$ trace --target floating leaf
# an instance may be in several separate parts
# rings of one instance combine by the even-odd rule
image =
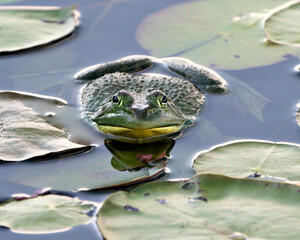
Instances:
[[[264,26],[265,32],[269,41],[278,44],[294,46],[300,47],[300,23],[299,19],[300,13],[300,0],[294,0],[285,3],[272,11],[266,18],[264,22]]]
[[[269,176],[281,178],[285,178],[289,180],[300,180],[300,145],[294,144],[269,142],[265,141],[238,141],[236,142],[230,142],[214,148],[209,151],[201,153],[196,159],[193,166],[195,170],[198,174],[202,174],[209,173],[226,175],[232,177],[247,177],[255,173],[259,175]]]
[[[20,0],[0,0],[0,4],[5,4],[6,3],[13,2],[22,1]]]
[[[110,196],[104,203],[98,214],[98,219],[97,223],[105,239],[111,240],[118,239],[143,239],[197,239],[201,240],[214,239],[258,239],[262,240],[285,239],[297,239],[299,235],[298,221],[300,212],[300,187],[292,184],[263,181],[248,179],[234,179],[223,176],[213,175],[199,175],[188,181],[158,182],[143,185],[128,192],[118,192]]]
[[[17,201],[12,199],[5,202],[0,205],[0,225],[10,228],[12,231],[20,233],[45,233],[62,231],[66,231],[75,226],[88,223],[92,218],[86,214],[94,209],[92,205],[70,197],[57,195],[46,195]]]
[[[158,57],[173,56],[180,56],[185,57],[203,65],[226,69],[240,69],[271,64],[284,60],[284,56],[287,54],[295,55],[299,50],[291,47],[274,45],[263,42],[265,35],[260,23],[266,14],[266,9],[270,10],[286,2],[285,0],[264,0],[266,1],[255,0],[251,1],[243,0],[238,1],[234,0],[204,0],[202,1],[192,1],[172,6],[157,12],[149,16],[140,24],[136,35],[138,43],[153,55]]]
[[[164,152],[168,153],[173,146],[172,141],[168,144],[157,144],[157,149],[152,149],[153,151],[148,151],[144,152],[145,148],[135,149],[136,145],[130,148],[128,143],[127,155],[121,144],[110,144],[110,150],[113,154],[113,158],[109,151],[105,149],[104,145],[98,147],[91,152],[85,155],[86,157],[82,160],[82,156],[74,157],[71,159],[66,159],[62,162],[60,161],[52,162],[54,161],[36,163],[29,168],[19,168],[15,171],[12,170],[8,180],[21,184],[33,187],[40,188],[50,187],[57,190],[70,191],[98,189],[117,187],[124,186],[151,179],[165,173],[166,159],[158,162],[141,162],[142,155],[150,155],[155,156],[159,152]],[[133,159],[131,152],[135,153],[135,159]],[[149,146],[146,150],[152,150]]]
[[[0,53],[4,53],[18,51],[52,43],[67,36],[72,33],[78,24],[79,12],[75,10],[76,6],[73,6],[64,8],[52,7],[0,7]]]
[[[32,109],[32,105],[45,105],[45,107],[50,106],[58,108],[63,106],[66,104],[64,101],[54,98],[37,95],[31,95],[23,93],[3,91],[0,94],[0,159],[4,161],[20,161],[39,156],[42,156],[51,153],[58,153],[70,150],[84,150],[87,146],[74,143],[69,141],[67,133],[60,129],[49,124]],[[56,113],[48,113],[51,115]]]

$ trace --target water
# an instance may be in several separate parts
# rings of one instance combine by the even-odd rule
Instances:
[[[169,5],[184,2],[183,0],[164,0],[114,1],[114,2],[90,0],[79,2],[79,10],[82,14],[82,23],[71,38],[58,44],[41,49],[13,55],[3,56],[0,62],[1,78],[0,89],[24,91],[58,97],[67,100],[71,106],[78,106],[78,95],[82,86],[73,80],[73,74],[84,67],[98,63],[108,61],[135,54],[148,54],[145,50],[139,47],[135,39],[135,32],[138,25],[144,17]],[[187,178],[193,175],[192,160],[196,153],[216,145],[234,139],[256,139],[300,143],[300,130],[295,119],[296,105],[300,100],[300,75],[292,68],[300,62],[296,58],[288,57],[285,61],[269,66],[237,71],[226,71],[225,73],[236,77],[269,100],[263,111],[262,120],[248,112],[244,114],[239,112],[235,102],[236,92],[220,95],[207,95],[206,103],[197,120],[195,126],[188,128],[176,142],[170,154],[172,158],[167,165],[170,171],[164,178],[168,179]],[[65,171],[78,164],[93,164],[101,161],[101,167],[105,167],[117,173],[122,174],[111,167],[111,154],[103,144],[104,139],[83,123],[77,123],[84,133],[90,137],[92,142],[99,145],[92,152],[63,159],[55,159],[45,162],[25,162],[14,164],[2,164],[0,170],[0,199],[6,199],[15,193],[25,193],[32,194],[37,188],[19,184],[11,180],[12,176],[19,176],[23,173],[30,175],[38,169],[46,173],[48,169],[55,169]],[[40,235],[16,234],[5,228],[0,228],[0,239],[26,240],[71,239],[77,240],[84,239],[102,239],[93,220],[90,224],[76,227],[69,231],[58,233]],[[116,190],[103,191],[65,192],[81,199],[102,202],[111,193]],[[44,1],[30,0],[21,3],[25,5],[46,5]],[[53,0],[47,1],[47,5],[60,5],[62,1]],[[73,1],[65,0],[64,5],[72,5]],[[68,119],[70,123],[77,119]]]

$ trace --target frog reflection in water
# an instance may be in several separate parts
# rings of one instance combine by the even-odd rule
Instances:
[[[138,171],[143,168],[152,168],[158,166],[165,165],[170,157],[170,153],[175,143],[175,140],[166,140],[162,142],[157,142],[146,144],[132,144],[121,142],[116,141],[109,139],[105,140],[105,145],[112,155],[111,164],[113,168],[117,170],[122,171],[128,170],[129,171]]]
[[[134,55],[111,62],[101,64],[89,67],[77,73],[75,77],[80,80],[92,80],[87,86],[83,88],[81,100],[83,115],[84,119],[91,123],[96,124],[97,128],[109,138],[124,142],[139,144],[160,141],[167,139],[178,137],[186,127],[192,125],[195,119],[194,115],[198,114],[203,105],[205,96],[203,91],[217,93],[222,93],[226,91],[226,81],[214,71],[183,58],[172,57],[160,59],[148,56]],[[131,74],[133,73],[150,68],[156,63],[165,66],[174,73],[178,75],[178,78],[159,74]]]

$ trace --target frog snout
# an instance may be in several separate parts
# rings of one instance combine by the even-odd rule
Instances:
[[[132,111],[134,116],[137,118],[141,119],[145,118],[143,119],[147,118],[149,107],[149,105],[133,105],[131,108]]]

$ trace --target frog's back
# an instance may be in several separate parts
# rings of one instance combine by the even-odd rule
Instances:
[[[134,94],[147,94],[155,90],[160,90],[165,93],[178,108],[186,115],[192,115],[197,114],[200,110],[204,100],[204,93],[190,82],[186,80],[157,74],[145,75],[136,75],[116,72],[116,73],[107,74],[89,83],[83,90],[81,99],[82,105],[82,109],[85,114],[91,115],[101,109],[112,97],[116,93],[121,90],[125,90]]]

